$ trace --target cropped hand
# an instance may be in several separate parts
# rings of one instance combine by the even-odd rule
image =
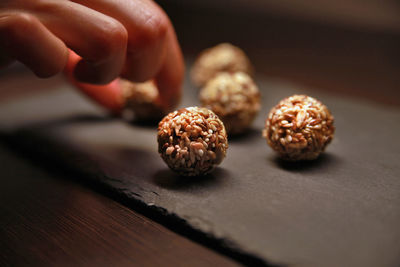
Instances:
[[[166,105],[171,105],[179,98],[184,69],[182,55],[171,23],[164,11],[155,3],[150,0],[77,0],[73,1],[63,0],[3,0],[0,4],[0,65],[6,65],[14,60],[18,60],[27,66],[39,77],[49,77],[62,71],[68,63],[69,48],[81,57],[68,71],[77,81],[77,86],[84,89],[87,83],[94,84],[107,84],[120,76],[136,82],[141,82],[151,79],[155,80],[161,96]]]

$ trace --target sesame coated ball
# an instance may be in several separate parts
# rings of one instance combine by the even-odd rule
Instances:
[[[222,43],[218,45],[203,51],[196,60],[191,71],[191,77],[194,84],[199,87],[203,86],[207,81],[214,77],[217,73],[222,72],[236,72],[240,71],[248,74],[252,74],[252,67],[250,61],[244,52],[239,48],[228,43]]]
[[[260,93],[257,86],[253,81],[251,77],[245,73],[241,72],[232,73],[222,72],[213,77],[214,78],[207,82],[206,86],[202,88],[199,95],[202,106],[210,109],[217,114],[224,124],[228,134],[239,134],[244,132],[251,124],[260,109]]]
[[[263,136],[267,139],[267,143],[284,159],[289,161],[310,160],[316,159],[331,141],[333,138],[335,129],[333,124],[334,119],[327,107],[317,100],[311,97],[304,95],[294,95],[280,101],[279,104],[272,108],[267,118],[263,132]]]
[[[136,120],[144,121],[153,120],[157,120],[163,117],[166,113],[162,108],[158,101],[159,94],[156,85],[152,80],[145,82],[141,83],[137,83],[129,81],[124,79],[120,79],[120,83],[123,97],[125,101],[125,105],[124,109],[132,112]]]
[[[193,107],[188,107],[173,112],[164,117],[159,124],[158,129],[158,150],[162,158],[171,169],[181,175],[186,176],[197,176],[207,174],[217,165],[221,163],[225,156],[228,147],[227,138],[224,126],[222,122],[212,111],[205,108]]]

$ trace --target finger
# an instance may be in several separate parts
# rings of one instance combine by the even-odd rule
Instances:
[[[121,112],[123,107],[124,102],[119,84],[119,79],[116,79],[108,84],[104,85],[94,85],[86,83],[81,83],[76,80],[73,74],[75,67],[81,59],[79,56],[72,51],[70,51],[69,55],[69,59],[67,64],[65,70],[66,75],[69,81],[73,84],[82,92],[88,96],[99,104],[107,109],[113,113],[117,114]]]
[[[62,71],[67,61],[68,55],[68,50],[63,42],[55,36],[36,18],[28,13],[17,13],[0,14],[0,42],[4,55],[4,63],[12,58],[17,59],[28,67],[39,77],[48,77],[56,74]]]
[[[167,41],[166,48],[167,52],[162,65],[159,72],[156,76],[155,79],[159,93],[161,103],[166,110],[170,110],[176,106],[179,102],[181,97],[181,90],[184,74],[184,66],[182,53],[177,40],[176,35],[172,27],[171,28],[167,35]]]
[[[119,76],[123,67],[125,60],[127,40],[127,32],[123,25],[116,20],[108,16],[84,6],[72,2],[64,1],[44,1],[33,10],[46,27],[61,39],[73,50],[83,58],[76,66],[74,72],[76,78],[81,81],[90,83],[103,84],[107,83]]]
[[[152,1],[148,0],[138,0],[134,1],[130,0],[73,0],[76,2],[96,10],[109,16],[114,18],[122,23],[128,32],[128,42],[126,63],[121,76],[136,82],[142,82],[152,78],[157,74],[164,61],[166,42],[166,35],[171,25],[168,18],[162,9]]]

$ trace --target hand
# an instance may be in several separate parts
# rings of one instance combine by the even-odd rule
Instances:
[[[62,71],[68,62],[69,48],[77,53],[81,58],[77,64],[69,64],[71,76],[84,83],[76,83],[78,87],[85,89],[86,83],[97,84],[106,84],[120,76],[136,82],[141,82],[155,78],[161,98],[166,106],[171,105],[179,98],[184,69],[182,55],[171,22],[161,8],[151,0],[77,0],[73,1],[63,0],[3,0],[0,4],[0,65],[4,65],[16,59],[27,66],[39,77],[49,77]],[[107,86],[99,87],[106,91]]]

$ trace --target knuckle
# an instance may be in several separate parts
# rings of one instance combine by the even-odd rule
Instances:
[[[24,25],[28,26],[34,23],[36,23],[37,19],[33,16],[29,14],[20,12],[13,14],[13,22],[20,25]]]
[[[125,51],[127,43],[128,38],[128,34],[124,26],[117,21],[111,21],[103,25],[101,29],[95,38],[95,43],[93,47],[97,47],[95,53],[96,54],[92,56],[96,59],[108,59],[118,54],[122,52],[120,51]]]
[[[128,38],[128,34],[124,26],[120,23],[116,21],[114,22],[109,24],[108,28],[107,29],[107,35],[115,41],[117,47],[123,47],[126,43]]]
[[[10,38],[19,38],[27,34],[31,34],[33,30],[35,30],[36,25],[38,24],[38,20],[33,16],[29,14],[25,13],[15,13],[9,17],[7,22],[3,27],[3,32],[7,34]]]
[[[166,15],[162,12],[154,12],[146,16],[143,23],[139,28],[136,33],[137,37],[136,44],[139,46],[149,46],[154,45],[164,40],[165,37],[168,30],[169,20]]]

